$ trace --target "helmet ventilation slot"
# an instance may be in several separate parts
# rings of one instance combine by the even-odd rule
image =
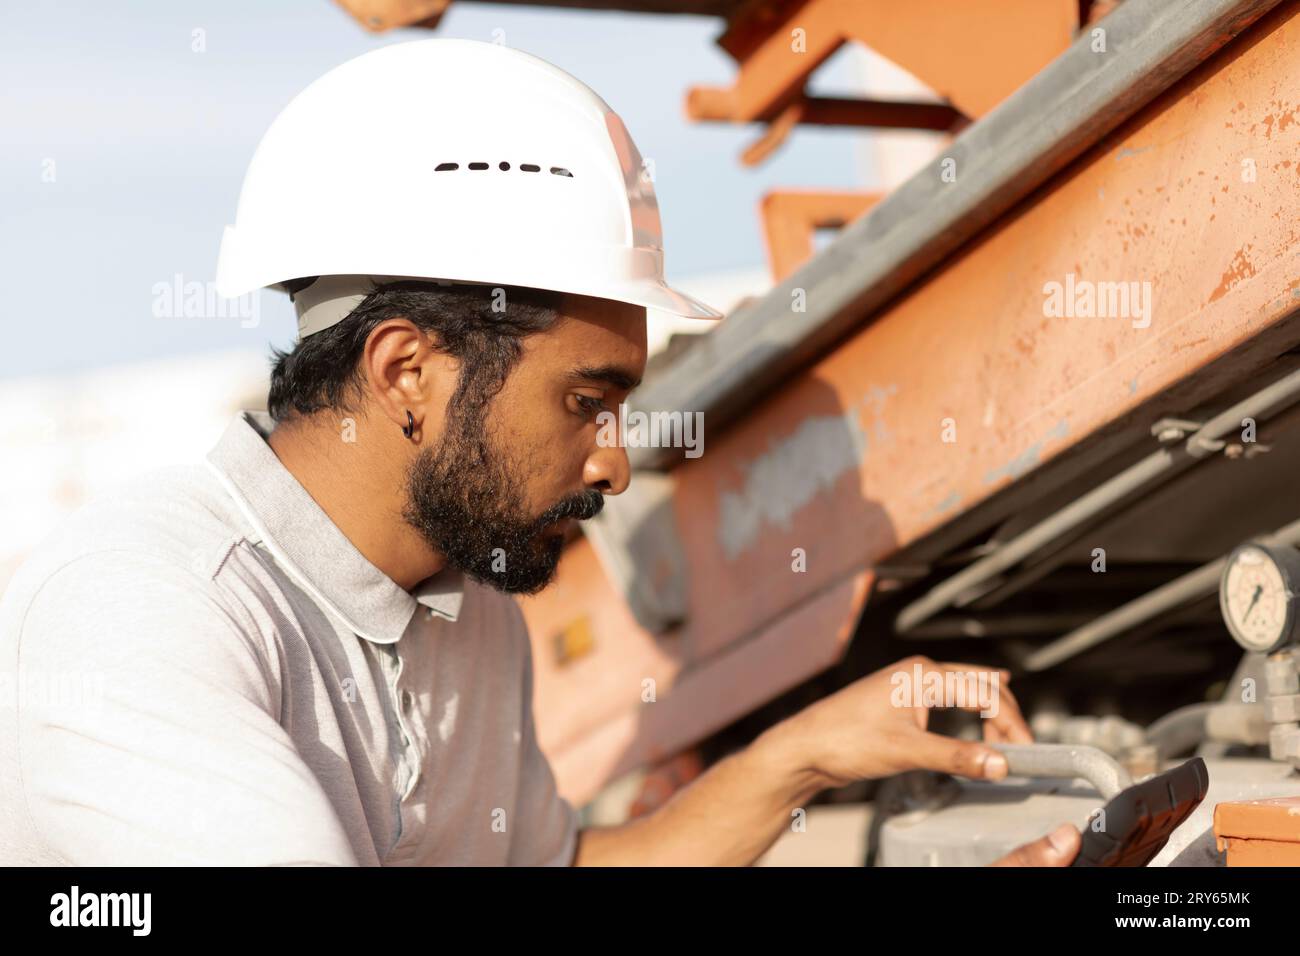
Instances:
[[[460,169],[460,164],[453,162],[442,162],[435,167],[435,172],[455,171]],[[565,168],[556,166],[550,168],[550,174],[574,179],[572,172]],[[466,165],[468,169],[476,171],[489,169],[491,164],[484,162],[472,162]],[[521,171],[533,173],[541,171],[541,167],[535,164],[525,163],[518,167]],[[502,171],[507,171],[512,168],[509,162],[503,161],[498,164],[498,168]]]

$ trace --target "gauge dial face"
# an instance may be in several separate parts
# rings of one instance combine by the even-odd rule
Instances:
[[[1247,546],[1239,549],[1233,554],[1221,584],[1221,608],[1228,626],[1239,643],[1251,650],[1269,651],[1283,641],[1289,626],[1292,597],[1283,574],[1276,561],[1262,548]]]

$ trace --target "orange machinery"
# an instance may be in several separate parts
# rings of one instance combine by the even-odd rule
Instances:
[[[1295,389],[1259,392],[1294,371],[1300,309],[1300,1],[1206,0],[1193,4],[1004,0],[887,2],[883,0],[573,0],[548,5],[716,15],[726,23],[719,43],[738,63],[731,88],[690,90],[686,109],[695,120],[758,123],[763,131],[742,160],[758,163],[804,123],[945,130],[954,136],[930,165],[887,196],[776,194],[763,207],[777,286],[742,306],[641,386],[636,407],[705,412],[708,446],[696,460],[663,449],[633,449],[637,478],[588,535],[571,541],[554,586],[523,603],[535,643],[539,731],[565,794],[580,805],[624,772],[671,759],[845,663],[863,646],[862,664],[904,649],[972,654],[967,638],[1022,674],[1046,674],[1089,659],[1077,632],[1241,538],[1295,518],[1286,459],[1198,430],[1241,400],[1280,439]],[[818,99],[803,92],[808,76],[844,42],[863,42],[909,69],[942,96],[939,105]],[[373,28],[436,20],[449,1],[339,0]],[[1066,691],[1126,681],[1126,657],[1076,671]],[[1114,566],[1104,589],[1068,576],[1101,547]],[[1222,661],[1196,645],[1171,672],[1187,681]],[[1051,305],[1053,291],[1089,288],[1111,308]],[[826,224],[844,225],[836,240],[814,256],[808,234]],[[1197,516],[1235,500],[1232,520],[1197,523]],[[1106,635],[1160,634],[1164,617]]]
[[[1283,797],[1253,801],[1222,803],[1215,808],[1214,829],[1219,848],[1226,852],[1227,866],[1300,866],[1300,797]]]

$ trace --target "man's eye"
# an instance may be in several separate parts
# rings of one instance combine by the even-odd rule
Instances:
[[[607,410],[606,406],[602,399],[586,395],[578,394],[575,397],[583,413],[587,417],[592,417],[602,411]]]

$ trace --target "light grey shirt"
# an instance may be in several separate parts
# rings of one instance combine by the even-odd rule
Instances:
[[[575,853],[578,817],[557,787],[533,729],[531,644],[515,602],[448,569],[408,593],[366,560],[279,461],[265,440],[273,423],[263,412],[237,416],[204,464],[159,472],[74,514],[17,572],[0,603],[0,864],[144,865],[155,864],[566,865]]]

